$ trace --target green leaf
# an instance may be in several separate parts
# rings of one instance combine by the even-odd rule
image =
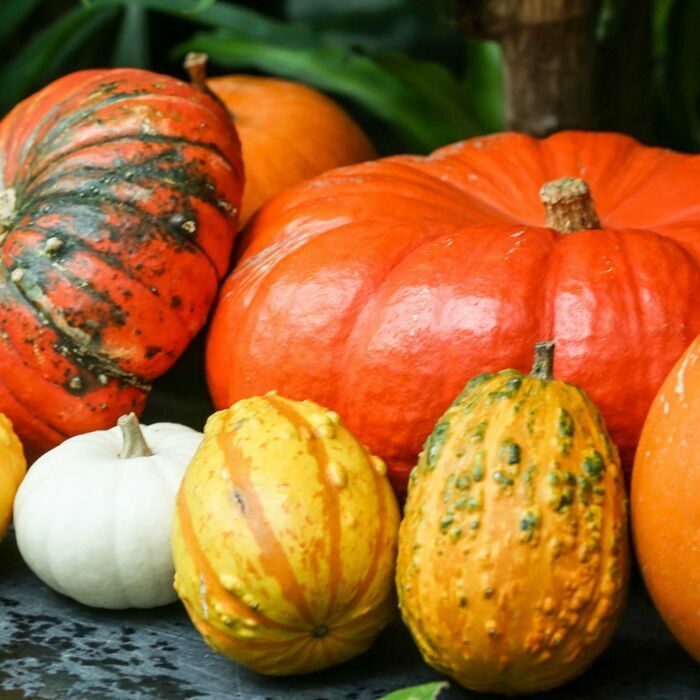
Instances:
[[[182,18],[191,22],[217,29],[228,29],[249,36],[288,45],[295,44],[299,45],[314,39],[314,32],[304,26],[274,20],[252,10],[223,2],[211,0],[89,0],[90,8],[122,7],[136,5],[147,9]]]
[[[380,700],[436,700],[441,692],[448,687],[448,683],[444,682],[433,682],[426,684],[402,689],[391,693]]]
[[[287,18],[300,22],[344,45],[360,48],[371,53],[390,51],[402,51],[416,57],[431,58],[453,69],[457,68],[463,41],[458,32],[440,16],[436,2],[423,0],[345,0],[341,2],[329,2],[325,0],[286,0],[285,7]]]
[[[377,56],[377,62],[395,76],[419,99],[431,108],[443,123],[444,128],[454,135],[449,140],[455,140],[483,132],[473,113],[467,106],[467,100],[462,87],[451,73],[443,66],[437,63],[417,61],[402,53],[392,52]]]
[[[4,41],[19,29],[21,25],[29,16],[37,6],[41,0],[3,0],[0,4],[0,41]]]
[[[149,43],[147,10],[142,5],[130,4],[123,9],[123,16],[112,58],[112,66],[146,68],[149,63]]]
[[[205,51],[213,62],[229,68],[252,68],[295,79],[352,100],[370,114],[390,124],[399,133],[406,148],[421,152],[429,151],[441,145],[482,132],[475,119],[462,103],[464,95],[447,71],[436,64],[418,61],[394,54],[375,59],[340,46],[327,45],[320,39],[315,39],[315,45],[305,47],[292,47],[255,39],[240,33],[217,32],[198,35],[175,50],[182,55],[187,51]]]
[[[700,64],[700,44],[697,39],[700,28],[700,4],[695,0],[677,0],[665,16],[665,33],[666,37],[664,54],[661,58],[662,68],[657,76],[657,87],[665,117],[671,126],[678,141],[692,144],[694,148],[700,147],[700,73],[697,68]]]
[[[504,71],[501,50],[497,43],[490,41],[470,39],[466,41],[466,68],[463,88],[466,100],[470,102],[476,118],[481,126],[482,132],[493,132],[503,130],[505,121],[504,112]]]
[[[86,44],[90,38],[109,21],[115,17],[115,11],[86,7],[78,7],[62,15],[45,29],[34,36],[15,57],[0,70],[0,84],[3,88],[0,94],[0,109],[6,111],[16,104],[19,100],[61,73],[68,60]]]

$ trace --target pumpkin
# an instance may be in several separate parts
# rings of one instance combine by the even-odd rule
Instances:
[[[4,537],[11,519],[15,494],[26,472],[26,463],[22,446],[14,431],[10,420],[0,413],[0,541]]]
[[[179,493],[173,540],[176,573],[175,586],[194,624],[213,649],[260,673],[278,675],[305,673],[337,664],[366,650],[395,612],[393,582],[399,514],[398,507],[386,475],[386,465],[359,444],[335,414],[310,401],[294,402],[274,394],[242,400],[227,410],[216,413],[207,421],[204,440],[188,469]]]
[[[113,425],[120,414],[141,410],[152,381],[170,367],[202,325],[229,263],[243,181],[239,142],[227,114],[216,101],[191,86],[165,76],[133,69],[83,71],[61,78],[17,106],[0,125],[0,408],[12,421],[32,458],[70,436]]]
[[[541,141],[514,132],[473,139],[437,150],[430,157],[398,156],[332,171],[281,194],[261,210],[250,227],[236,268],[225,282],[213,319],[207,350],[207,379],[216,407],[274,388],[293,398],[307,397],[340,412],[357,438],[386,460],[395,485],[402,491],[423,439],[470,376],[504,367],[528,368],[531,345],[544,335],[559,342],[558,375],[585,389],[602,412],[626,464],[630,464],[643,421],[654,394],[675,361],[700,330],[700,198],[700,158],[647,147],[618,134],[562,132]]]
[[[585,392],[572,385],[552,378],[552,343],[538,344],[534,369],[529,376],[512,369],[474,377],[435,426],[412,473],[399,540],[397,583],[401,613],[427,663],[473,690],[512,694],[541,691],[561,684],[581,673],[608,643],[620,616],[629,568],[624,481],[616,449],[609,438],[600,415]]]
[[[638,559],[645,582],[655,604],[672,632],[699,663],[700,658],[700,461],[696,455],[700,454],[700,436],[697,431],[700,420],[700,339],[696,339],[670,373],[653,403],[643,429],[633,471],[631,496],[633,535]]]
[[[21,555],[32,571],[51,588],[85,605],[112,609],[156,607],[177,600],[172,584],[174,573],[170,542],[176,494],[187,465],[202,439],[202,434],[185,426],[168,423],[140,425],[134,413],[119,419],[117,427],[73,437],[46,453],[35,462],[17,493],[14,511],[15,533]]]
[[[229,75],[205,79],[206,55],[199,53],[188,54],[185,64],[194,83],[207,88],[220,99],[231,115],[240,137],[246,171],[246,182],[239,225],[244,226],[259,207],[284,189],[331,169],[374,158],[376,154],[372,145],[361,129],[338,104],[318,91],[300,83],[268,77],[248,75]]]

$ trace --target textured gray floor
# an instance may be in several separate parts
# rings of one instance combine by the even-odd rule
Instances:
[[[195,698],[270,700],[362,700],[379,697],[394,689],[431,680],[438,676],[422,662],[406,630],[398,621],[382,634],[370,652],[338,668],[306,677],[274,679],[254,675],[208,650],[178,604],[147,612],[112,613],[87,609],[50,591],[26,570],[11,535],[0,546],[0,698],[162,698],[166,699]],[[652,607],[638,578],[634,580],[624,620],[611,646],[582,678],[555,692],[538,696],[549,700],[700,700],[700,668],[675,642]],[[155,390],[145,421],[168,420],[187,423],[199,429],[210,410],[200,370],[199,349],[197,345]],[[483,697],[452,687],[440,700]]]

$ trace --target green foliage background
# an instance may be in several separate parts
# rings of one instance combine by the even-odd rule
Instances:
[[[273,74],[307,82],[337,97],[365,127],[384,153],[406,150],[424,153],[442,144],[503,128],[502,88],[503,74],[499,49],[492,43],[464,37],[449,21],[449,0],[275,0],[232,2],[216,0],[0,0],[0,111],[5,114],[13,105],[58,76],[84,67],[135,66],[182,76],[181,59],[188,49],[208,52],[214,73],[240,70]],[[648,0],[636,4],[623,0],[604,1],[597,36],[603,58],[646,74],[625,77],[607,69],[599,93],[600,127],[625,131],[649,141],[686,150],[700,149],[700,3],[696,0]],[[638,12],[643,4],[648,9],[649,61],[629,62],[628,57],[648,47],[630,44],[624,12]],[[644,104],[645,116],[640,116],[638,104]]]

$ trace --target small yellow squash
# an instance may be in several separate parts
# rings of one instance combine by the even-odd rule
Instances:
[[[0,414],[0,541],[4,537],[12,516],[14,499],[18,488],[26,472],[26,463],[22,445],[14,430],[11,422],[4,414]]]
[[[395,596],[393,586],[399,514],[383,461],[367,452],[341,423],[337,414],[309,401],[295,402],[273,394],[243,400],[211,416],[206,425],[204,440],[189,467],[179,493],[174,532],[175,587],[195,625],[212,648],[260,673],[278,675],[304,673],[337,664],[366,650],[394,614]]]
[[[436,425],[411,476],[405,514],[400,533],[397,585],[402,614],[427,662],[472,690],[512,694],[538,691],[557,686],[582,672],[609,642],[622,606],[629,567],[625,492],[617,451],[607,434],[602,418],[586,394],[575,386],[551,378],[553,344],[539,344],[534,371],[529,376],[513,370],[475,377]]]

